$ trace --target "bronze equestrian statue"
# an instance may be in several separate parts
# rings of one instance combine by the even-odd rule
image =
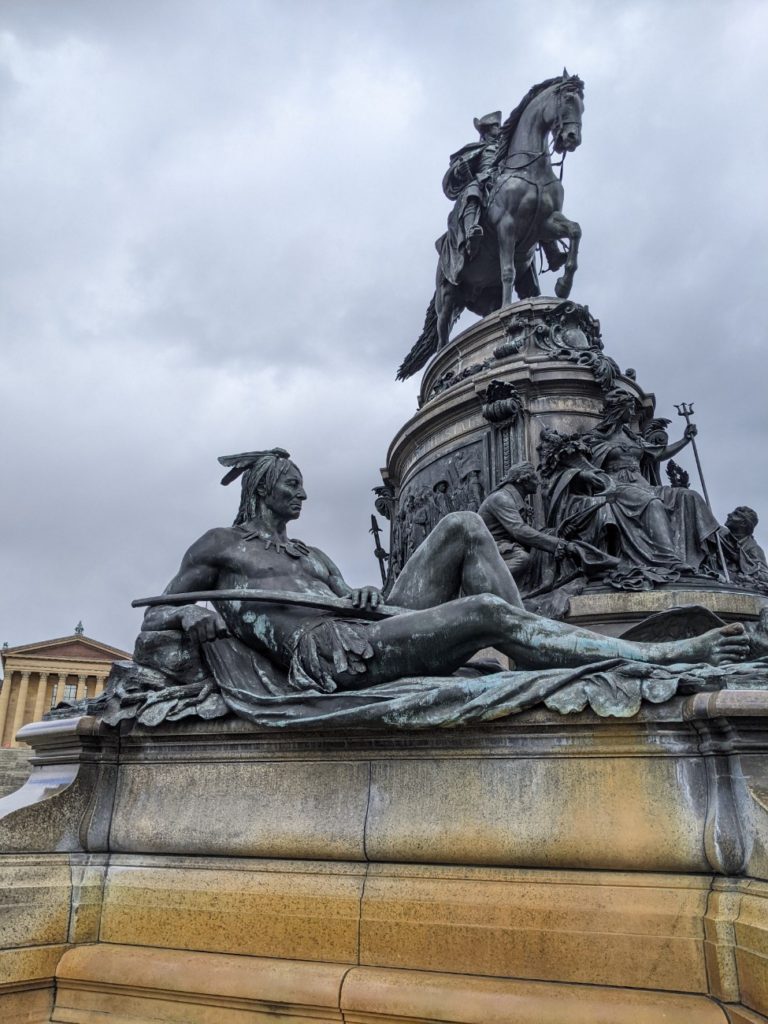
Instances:
[[[422,334],[398,370],[398,379],[406,379],[423,367],[432,354],[446,346],[451,328],[464,308],[483,316],[513,302],[515,291],[520,299],[541,294],[534,259],[537,247],[541,246],[551,269],[564,269],[554,288],[561,300],[569,296],[576,269],[581,228],[562,213],[564,189],[551,164],[552,151],[564,155],[580,146],[584,83],[564,69],[563,75],[535,85],[502,124],[498,113],[474,120],[481,139],[454,153],[442,185],[447,196],[455,201],[446,232],[436,243],[439,254],[435,294],[429,305]],[[560,250],[558,242],[568,239],[567,255]]]

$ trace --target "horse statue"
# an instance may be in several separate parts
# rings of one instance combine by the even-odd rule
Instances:
[[[522,299],[541,294],[534,259],[538,245],[546,252],[551,269],[564,268],[555,285],[555,294],[563,300],[569,296],[577,266],[581,227],[562,213],[564,189],[551,164],[552,152],[564,155],[580,146],[584,83],[564,69],[563,75],[533,86],[500,128],[497,147],[482,206],[477,251],[468,250],[457,260],[452,256],[448,232],[435,243],[440,253],[435,293],[429,305],[422,334],[399,368],[397,378],[404,380],[422,368],[433,354],[447,345],[451,329],[464,308],[483,316],[512,303],[515,293]],[[568,239],[567,256],[558,250],[558,241]]]

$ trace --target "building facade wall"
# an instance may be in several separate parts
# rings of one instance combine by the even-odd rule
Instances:
[[[4,677],[0,690],[0,747],[18,747],[15,737],[22,726],[34,721],[40,721],[48,710],[62,700],[97,696],[103,690],[113,662],[130,656],[116,650],[114,654],[99,651],[96,644],[90,657],[83,657],[83,648],[87,643],[86,639],[78,637],[69,643],[63,642],[51,651],[43,644],[39,652],[27,648],[16,653],[12,650],[3,653]]]

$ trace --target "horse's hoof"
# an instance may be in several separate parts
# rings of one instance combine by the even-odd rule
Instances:
[[[555,283],[555,293],[558,298],[565,299],[569,297],[572,285],[572,281],[566,280],[566,278],[562,277]]]

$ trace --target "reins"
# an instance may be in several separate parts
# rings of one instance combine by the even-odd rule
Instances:
[[[561,133],[565,126],[572,124],[578,125],[578,121],[563,121],[562,116],[562,85],[557,89],[557,103],[555,120],[550,132],[552,139],[547,149],[538,152],[519,150],[511,156],[522,155],[531,155],[531,160],[521,166],[512,168],[507,166],[503,167],[503,171],[514,176],[520,171],[527,169],[544,156],[548,157],[552,168],[559,167],[559,182],[563,181],[564,163],[568,150],[564,150],[561,158],[558,162],[551,159],[555,151],[555,136]],[[511,159],[508,151],[505,161]],[[501,179],[502,174],[498,174],[497,181]]]

